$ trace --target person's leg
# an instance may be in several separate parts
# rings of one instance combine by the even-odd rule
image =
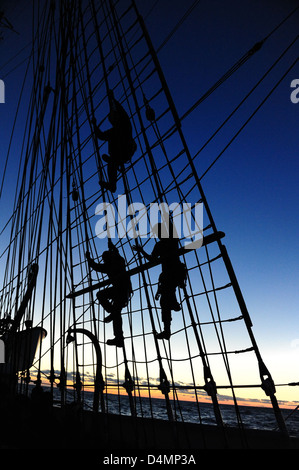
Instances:
[[[166,274],[165,272],[163,279],[163,291],[165,294],[165,298],[167,302],[170,309],[175,311],[179,311],[181,309],[180,305],[177,300],[176,294],[177,284],[177,278],[174,272],[169,272]]]
[[[114,288],[113,293],[113,304],[111,316],[113,321],[113,325],[114,339],[107,340],[107,345],[114,345],[118,347],[122,347],[124,343],[123,330],[122,326],[123,326],[121,313],[123,308],[127,305],[128,299],[128,293],[124,288],[123,292],[120,288]]]
[[[121,310],[115,311],[117,310],[114,310],[113,317],[113,326],[114,338],[112,339],[107,340],[107,344],[110,345],[114,345],[118,347],[122,347],[124,343],[123,333],[122,324]]]
[[[117,175],[118,169],[118,165],[114,162],[112,158],[107,156],[108,155],[103,155],[103,157],[102,157],[108,164],[107,169],[108,167],[108,181],[99,180],[99,184],[103,187],[111,191],[111,192],[115,192],[116,190]]]
[[[169,293],[169,303],[171,310],[177,311],[181,310],[181,307],[177,300],[176,293],[176,287],[172,287],[172,288]]]
[[[161,308],[161,318],[164,325],[164,330],[160,333],[157,336],[158,339],[169,339],[171,335],[171,319],[172,321],[171,310],[167,297],[162,293],[161,296],[160,304]]]
[[[111,192],[115,192],[116,191],[117,173],[118,169],[118,165],[112,160],[108,163],[108,175],[110,187]]]
[[[113,295],[113,287],[112,289],[111,287],[104,290],[98,292],[96,296],[100,304],[108,313],[113,314],[113,301],[112,303]],[[110,314],[106,319],[105,321],[110,321],[113,319],[108,320],[108,318],[112,316]]]
[[[115,312],[115,313],[113,321],[113,329],[114,335],[117,340],[123,340],[123,335],[122,322],[121,311]]]

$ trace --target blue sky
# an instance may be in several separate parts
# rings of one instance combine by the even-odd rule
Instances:
[[[297,381],[299,352],[296,340],[299,336],[298,301],[298,203],[299,199],[298,178],[299,171],[298,148],[298,125],[299,107],[290,100],[290,82],[299,76],[298,62],[266,103],[204,178],[202,183],[218,228],[226,233],[225,241],[247,304],[254,325],[253,329],[265,360],[277,383]],[[159,56],[172,92],[176,99],[176,104],[181,115],[200,97],[248,50],[258,41],[265,37],[297,6],[299,2],[277,1],[230,2],[202,1],[174,37],[171,45],[165,45]],[[183,128],[190,147],[196,152],[207,139],[295,37],[297,37],[298,13],[265,42],[263,48],[184,121]],[[197,161],[199,175],[205,170],[264,97],[298,56],[298,40],[280,65],[273,70],[264,88],[259,89],[227,130],[222,132],[214,145],[208,146]],[[153,20],[150,31],[158,33],[161,20],[158,15]],[[294,387],[290,392],[294,400],[298,400],[298,391]],[[170,12],[174,17],[178,11],[174,7]],[[170,52],[173,46],[176,53]],[[158,39],[154,44],[159,45]]]
[[[299,337],[298,300],[298,238],[299,232],[298,209],[299,194],[298,183],[298,122],[299,106],[290,102],[291,81],[299,77],[298,62],[246,127],[201,181],[218,229],[226,233],[225,242],[237,275],[254,326],[253,330],[264,359],[277,384],[298,381]],[[181,116],[234,64],[257,42],[266,37],[299,3],[291,0],[271,1],[202,0],[159,53],[159,58],[178,110]],[[196,153],[294,39],[298,33],[299,10],[293,17],[267,39],[263,47],[226,82],[192,112],[183,122],[183,130],[192,154]],[[21,63],[28,53],[26,48],[14,61],[2,66],[29,41],[31,32],[24,27],[23,18],[27,2],[6,2],[8,16],[15,17],[15,27],[21,34],[7,33],[4,42],[0,43],[0,78],[4,79],[6,87],[6,104],[0,104],[1,178],[18,96],[22,83],[24,63],[14,70],[14,64]],[[298,40],[263,83],[229,123],[196,159],[197,174],[202,175],[298,56]],[[146,18],[146,22],[155,47],[159,46],[193,1],[180,1],[162,0],[147,14],[156,2],[137,2]],[[293,388],[288,392],[279,389],[281,399],[298,401],[297,389]],[[2,217],[6,212],[7,202],[11,196],[7,185],[0,202]],[[9,162],[7,177],[15,175],[14,155]]]

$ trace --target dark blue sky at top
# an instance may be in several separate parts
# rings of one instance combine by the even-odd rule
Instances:
[[[204,178],[202,183],[218,228],[227,233],[225,243],[228,248],[254,322],[266,332],[267,341],[272,342],[270,329],[280,330],[281,343],[288,349],[288,342],[298,329],[298,234],[298,203],[299,199],[298,178],[299,171],[298,142],[299,105],[293,104],[290,99],[290,82],[299,76],[298,62],[266,103]],[[159,57],[178,108],[180,116],[257,42],[264,38],[297,6],[298,2],[238,1],[202,1],[167,46],[161,50]],[[198,107],[182,124],[191,150],[195,153],[244,97],[298,34],[299,11],[291,20],[287,22],[265,42],[264,46],[223,85]],[[298,41],[248,102],[209,146],[200,155],[196,161],[199,175],[203,173],[299,55]],[[182,2],[174,2],[175,7],[167,10],[165,1],[163,14],[148,19],[148,26],[152,35],[156,33],[161,36],[166,17],[177,18],[183,9]],[[154,40],[155,47],[160,45],[159,40]]]
[[[299,171],[298,150],[299,106],[290,102],[291,81],[299,77],[298,62],[262,108],[201,181],[218,228],[226,233],[225,242],[232,260],[252,318],[257,338],[262,341],[266,350],[281,350],[292,355],[291,342],[299,337],[298,303],[298,247],[299,229],[298,212],[299,192],[298,177]],[[159,58],[179,113],[181,116],[234,64],[257,42],[266,37],[299,3],[294,0],[202,0],[175,34],[159,52]],[[192,154],[195,154],[298,34],[299,11],[267,40],[262,49],[183,121],[183,130]],[[1,3],[20,34],[5,32],[5,39],[0,44],[0,78],[4,79],[6,87],[6,103],[0,105],[0,140],[1,150],[0,173],[1,178],[18,97],[22,83],[25,64],[13,68],[30,54],[28,48],[6,65],[4,64],[31,40],[31,31],[26,30],[26,15],[30,9],[30,0]],[[298,40],[279,65],[230,122],[195,160],[199,176],[203,173],[299,55]],[[155,0],[138,0],[137,4],[144,16],[155,47],[159,46],[175,25],[193,3],[193,0],[160,0],[148,15]],[[6,207],[11,196],[7,186],[0,202],[2,224],[7,218]],[[8,175],[12,176],[16,163],[15,154],[9,162]],[[21,139],[21,125],[18,129]]]

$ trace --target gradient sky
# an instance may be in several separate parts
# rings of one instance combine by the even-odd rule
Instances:
[[[298,178],[299,172],[298,141],[299,106],[290,101],[290,82],[299,76],[298,62],[270,98],[202,180],[203,187],[209,202],[218,229],[226,233],[225,242],[235,269],[253,324],[253,330],[265,361],[276,383],[286,383],[298,380],[299,339],[299,303],[298,284],[299,274],[298,241],[299,230],[298,211],[299,193]],[[184,114],[234,63],[258,41],[266,37],[299,3],[294,1],[202,1],[168,44],[161,50],[159,57],[180,115]],[[298,34],[299,11],[266,41],[262,49],[223,85],[198,107],[183,123],[183,129],[191,149],[196,152]],[[255,93],[249,104],[242,108],[225,132],[201,153],[197,161],[198,174],[202,174],[230,140],[275,84],[299,55],[298,40],[286,57],[270,76],[265,87]],[[180,2],[175,2],[176,7],[166,11],[166,1],[163,13],[150,16],[147,23],[157,48],[162,42],[164,33],[171,31],[166,22],[172,18],[175,24],[184,9]],[[298,388],[278,389],[278,396],[298,400]],[[194,2],[184,2],[185,9]],[[155,33],[162,37],[155,39]]]
[[[201,181],[218,229],[226,233],[225,243],[235,269],[253,324],[253,330],[264,360],[277,384],[299,381],[299,346],[298,241],[299,231],[298,210],[299,194],[298,127],[299,105],[291,102],[291,81],[299,78],[298,62],[255,116]],[[226,0],[202,0],[159,53],[159,58],[178,110],[181,116],[225,73],[257,42],[266,37],[299,3],[293,0]],[[299,10],[293,17],[267,39],[262,48],[226,82],[183,120],[183,128],[191,153],[195,154],[298,34]],[[8,16],[20,34],[4,31],[5,38],[0,44],[0,76],[6,84],[6,104],[0,104],[0,140],[1,150],[0,173],[1,179],[18,97],[22,84],[24,69],[22,62],[29,54],[29,48],[24,47],[30,42],[31,32],[27,30],[24,18],[29,1],[2,2]],[[202,175],[298,56],[298,40],[263,84],[238,112],[231,122],[196,159],[198,174]],[[175,25],[192,4],[192,0],[184,1],[162,0],[158,1],[137,1],[143,14],[155,47],[159,47]],[[298,401],[298,387],[278,389],[278,399]],[[1,225],[6,219],[6,207],[11,196],[7,185],[0,201]],[[6,178],[13,176],[15,162],[10,160]],[[7,63],[18,51],[22,51],[15,59]]]

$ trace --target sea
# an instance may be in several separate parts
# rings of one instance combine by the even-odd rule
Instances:
[[[178,421],[194,423],[199,423],[211,425],[216,425],[215,417],[212,404],[201,402],[197,404],[191,401],[179,401],[179,408],[176,402],[171,401],[174,418]],[[239,419],[245,429],[253,429],[273,431],[278,430],[277,423],[274,412],[272,408],[257,406],[238,406],[239,415]],[[137,416],[149,418],[168,420],[168,417],[164,399],[140,397],[134,401]],[[106,412],[114,414],[131,415],[130,402],[128,396],[112,394],[106,393],[104,399]],[[295,437],[299,437],[299,407],[292,409],[281,409],[290,436]],[[227,427],[238,427],[238,421],[234,405],[219,404],[223,420]],[[84,404],[84,408],[91,410],[93,403],[93,393],[88,391],[84,391],[82,396]],[[68,395],[67,402],[71,403],[74,397],[73,393]]]

